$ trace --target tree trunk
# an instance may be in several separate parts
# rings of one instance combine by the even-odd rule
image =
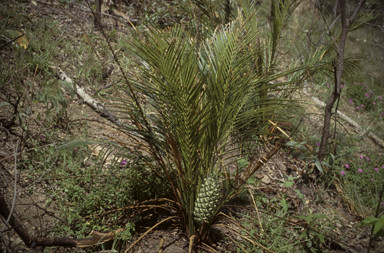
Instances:
[[[225,23],[229,23],[231,14],[231,7],[230,0],[226,0],[225,5]]]
[[[344,51],[347,38],[348,30],[350,25],[354,20],[359,12],[360,9],[365,0],[360,0],[358,7],[355,10],[351,18],[347,21],[346,12],[346,5],[345,0],[339,0],[339,5],[341,18],[342,28],[339,45],[335,45],[337,53],[337,61],[335,64],[334,62],[335,82],[334,89],[329,99],[326,104],[325,111],[324,124],[320,146],[317,158],[321,164],[324,158],[326,153],[326,149],[328,142],[330,130],[330,126],[332,114],[332,109],[336,101],[340,98],[341,88],[341,80],[343,72],[344,64]],[[318,175],[320,171],[316,171]]]
[[[95,29],[97,30],[101,29],[101,10],[102,0],[95,0],[96,6],[96,12],[94,16],[95,18],[95,23],[94,21]]]

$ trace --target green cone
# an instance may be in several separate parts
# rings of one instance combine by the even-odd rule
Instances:
[[[194,212],[194,217],[195,221],[200,222],[209,222],[214,214],[214,213],[220,204],[221,195],[220,194],[220,186],[214,178],[208,177],[205,181],[200,187],[198,195],[195,203]]]

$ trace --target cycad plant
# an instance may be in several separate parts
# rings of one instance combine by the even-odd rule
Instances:
[[[250,94],[256,95],[250,90],[255,88],[252,82],[256,79],[256,74],[252,69],[252,54],[246,53],[247,47],[257,37],[257,31],[247,31],[238,27],[239,23],[235,22],[219,30],[196,51],[196,44],[179,25],[167,31],[153,30],[142,36],[145,40],[137,39],[131,42],[130,50],[138,61],[140,76],[129,83],[134,93],[127,92],[127,99],[121,99],[115,106],[134,120],[135,124],[128,130],[136,133],[146,145],[147,151],[142,157],[150,156],[156,163],[147,163],[172,188],[173,198],[181,209],[182,219],[190,237],[196,233],[199,227],[211,223],[221,206],[232,194],[231,189],[223,189],[223,174],[228,158],[238,145],[237,137],[243,133],[234,131],[234,126],[240,124],[244,126],[259,116],[261,102],[255,99],[253,104],[248,103]],[[133,97],[145,97],[145,104],[139,104]],[[247,107],[247,113],[239,113]]]
[[[135,124],[119,129],[135,139],[141,148],[133,150],[148,161],[148,165],[171,189],[173,199],[180,209],[183,223],[189,236],[197,235],[200,240],[224,203],[239,192],[246,180],[231,180],[227,166],[239,146],[240,137],[258,133],[254,131],[238,131],[260,118],[259,123],[264,124],[266,117],[271,117],[282,104],[277,100],[270,101],[260,99],[259,93],[275,86],[268,84],[272,77],[258,77],[254,67],[257,51],[249,50],[249,46],[256,41],[258,31],[249,27],[245,28],[246,20],[240,19],[220,28],[196,50],[196,44],[179,25],[165,31],[153,29],[130,42],[130,52],[135,56],[140,73],[137,77],[129,81],[126,96],[122,96],[118,103],[113,104],[120,112],[126,114]],[[254,173],[250,165],[248,173],[243,175],[245,179]],[[286,72],[273,76],[278,78],[286,74]],[[139,98],[146,100],[140,103]]]
[[[130,42],[130,52],[135,56],[139,70],[138,77],[128,81],[126,92],[113,106],[121,113],[126,114],[133,124],[119,129],[138,143],[133,150],[132,145],[122,144],[147,161],[147,165],[170,187],[173,200],[182,215],[181,219],[189,236],[197,235],[198,240],[202,238],[224,203],[238,192],[241,180],[236,180],[238,185],[231,181],[227,165],[233,153],[238,147],[239,136],[245,134],[236,130],[254,121],[266,107],[260,106],[269,102],[248,98],[257,95],[255,81],[257,73],[253,70],[252,60],[256,57],[247,48],[256,39],[257,31],[249,29],[245,30],[242,22],[236,21],[218,30],[196,50],[196,44],[179,25],[165,31],[153,29]]]
[[[240,139],[255,134],[266,128],[260,127],[280,108],[286,105],[287,101],[263,99],[261,95],[277,87],[269,81],[299,71],[303,71],[303,67],[293,69],[271,75],[261,75],[254,69],[263,44],[258,42],[259,31],[256,25],[248,25],[255,15],[244,16],[240,14],[236,20],[224,26],[219,26],[210,37],[199,43],[179,25],[166,30],[150,28],[144,33],[139,33],[130,40],[128,49],[134,58],[139,71],[131,79],[126,78],[126,84],[118,98],[111,104],[117,114],[129,120],[130,124],[119,126],[118,132],[131,139],[127,142],[114,140],[115,147],[137,155],[145,161],[149,169],[169,187],[171,196],[169,201],[173,209],[179,210],[181,222],[190,238],[197,238],[199,243],[204,240],[211,225],[215,220],[223,204],[243,190],[247,180],[259,168],[262,163],[251,163],[242,173],[238,171],[232,175],[228,165],[238,153]],[[256,123],[258,127],[253,129],[247,126]]]

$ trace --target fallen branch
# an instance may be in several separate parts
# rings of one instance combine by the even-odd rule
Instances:
[[[51,68],[55,71],[58,78],[63,81],[72,84],[75,89],[76,94],[81,98],[85,101],[84,102],[94,110],[118,126],[123,126],[123,124],[119,119],[118,117],[108,111],[102,104],[91,97],[80,87],[76,84],[73,83],[72,79],[65,74],[59,67],[51,66]],[[141,139],[141,136],[137,133],[132,131],[129,133]]]
[[[362,127],[354,121],[344,114],[339,111],[337,111],[337,115],[348,123],[353,126],[353,127],[356,132],[360,132],[363,131]],[[366,133],[366,135],[372,139],[376,144],[383,148],[384,148],[384,141],[380,138],[371,132]],[[325,108],[325,103],[321,101],[307,92],[306,90],[303,90],[303,93],[310,97],[316,104],[322,108]]]
[[[117,13],[115,13],[119,11],[114,10],[113,14],[103,13],[105,12],[99,12],[99,14],[110,17],[124,23],[129,25],[132,26],[138,26],[140,23],[140,21],[135,19],[128,18],[125,14],[121,12]],[[90,10],[80,7],[74,7],[77,9],[88,12],[92,12]]]
[[[86,104],[99,113],[104,117],[105,117],[112,122],[118,125],[122,125],[122,124],[118,118],[114,115],[108,111],[106,109],[100,102],[98,102],[87,94],[83,89],[76,84],[74,84],[75,91],[78,96],[83,99]],[[72,79],[65,74],[59,67],[53,67],[51,66],[52,69],[56,70],[56,74],[60,80],[73,84],[73,83]]]

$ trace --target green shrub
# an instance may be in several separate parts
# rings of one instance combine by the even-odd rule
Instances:
[[[380,157],[375,157],[373,153],[371,159],[366,155],[361,155],[357,157],[346,156],[342,159],[344,163],[337,165],[338,174],[340,177],[340,181],[345,195],[346,203],[352,206],[356,213],[362,215],[373,215],[380,198],[380,189],[384,182],[384,176],[383,178],[384,168],[383,159]],[[348,150],[357,150],[353,147]]]
[[[92,166],[84,168],[81,162],[89,153],[89,149],[80,147],[70,150],[63,150],[59,153],[54,167],[51,168],[48,176],[47,172],[49,163],[39,168],[39,173],[46,178],[45,191],[48,197],[46,201],[46,208],[54,208],[61,220],[54,230],[58,234],[65,236],[68,234],[75,234],[80,238],[84,238],[93,230],[104,232],[109,232],[121,228],[121,218],[128,213],[131,219],[125,219],[126,224],[125,229],[129,228],[127,232],[130,236],[130,231],[134,230],[134,223],[137,217],[131,216],[133,208],[129,208],[138,201],[142,201],[164,197],[167,193],[167,187],[156,177],[152,173],[141,159],[138,159],[131,155],[124,155],[124,161],[120,158],[116,159],[108,166],[100,166],[96,164]],[[34,163],[39,163],[39,160],[47,160],[47,154],[51,156],[54,151],[52,147],[47,150],[36,150],[33,155]]]
[[[354,84],[349,85],[347,90],[347,94],[349,98],[349,102],[352,104],[353,102],[356,106],[356,109],[361,109],[369,111],[373,109],[374,103],[374,93],[373,91],[369,89],[368,85],[365,84],[367,83],[358,83],[354,82]]]

